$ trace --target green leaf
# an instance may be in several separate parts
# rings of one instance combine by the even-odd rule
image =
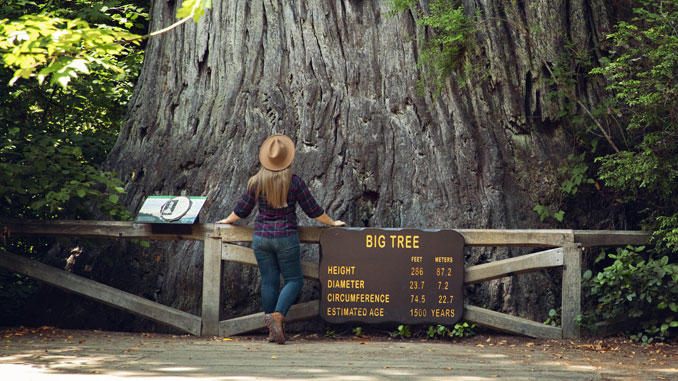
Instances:
[[[592,271],[590,270],[586,270],[584,274],[582,275],[583,279],[588,280],[590,280],[592,276]]]
[[[110,194],[108,198],[110,202],[115,203],[117,203],[119,199],[119,196],[116,194]]]
[[[544,219],[551,215],[550,214],[550,213],[546,207],[542,205],[538,204],[534,206],[533,211],[534,211],[539,215],[540,221],[544,221]]]
[[[86,61],[82,59],[76,59],[72,61],[65,67],[71,68],[85,74],[89,74],[90,73],[89,69],[87,65],[87,61]]]
[[[197,0],[184,0],[181,6],[178,10],[176,16],[177,18],[182,19],[188,17],[192,14],[193,10],[193,9],[196,5]]]
[[[34,210],[38,210],[42,208],[42,207],[46,205],[47,201],[43,199],[39,200],[38,200],[30,204],[30,208]]]
[[[70,76],[66,74],[54,74],[53,78],[53,82],[55,82],[59,84],[65,89],[67,88],[69,83],[71,80]]]

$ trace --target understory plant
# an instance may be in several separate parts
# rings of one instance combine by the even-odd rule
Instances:
[[[416,17],[416,22],[422,36],[418,41],[422,48],[418,60],[417,65],[421,73],[419,84],[419,91],[430,90],[436,97],[445,85],[445,80],[455,72],[462,72],[465,53],[474,45],[475,23],[473,18],[466,15],[462,0],[433,0],[429,2],[429,9],[423,9],[419,7],[418,2],[411,0],[391,0],[392,15],[407,11],[412,12]]]
[[[475,325],[471,324],[467,322],[463,321],[455,324],[454,327],[447,327],[439,324],[435,326],[428,326],[426,332],[426,336],[429,338],[460,337],[460,338],[467,337],[471,337],[476,334],[475,329]]]
[[[401,338],[408,338],[412,336],[411,329],[409,325],[401,324],[397,326],[395,331],[390,333],[391,337],[396,338],[400,337]]]
[[[550,325],[555,327],[556,326],[560,326],[562,325],[560,313],[558,310],[554,309],[550,309],[548,314],[548,318],[544,321],[544,324]]]
[[[644,247],[627,246],[610,253],[602,251],[595,263],[606,263],[605,267],[596,274],[588,269],[584,274],[585,308],[584,321],[593,322],[608,320],[625,320],[629,322],[627,331],[632,339],[646,343],[650,343],[656,340],[664,340],[678,333],[678,264],[670,261],[668,256],[657,250]]]

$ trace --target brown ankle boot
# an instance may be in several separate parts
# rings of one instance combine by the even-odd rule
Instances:
[[[268,339],[267,337],[268,342],[274,342],[276,341],[275,337],[274,322],[272,317],[271,314],[265,314],[264,318],[265,324],[269,331]]]
[[[284,315],[279,312],[275,312],[270,314],[272,322],[273,336],[275,340],[278,344],[285,344],[285,334],[283,326],[284,322]]]
[[[289,338],[286,332],[286,322],[287,321],[283,320],[282,325],[282,329],[285,339],[286,342],[289,341]],[[272,329],[269,329],[269,334],[267,338],[267,341],[270,342],[276,342],[273,331]]]
[[[273,335],[273,330],[269,328],[269,333],[267,339],[268,342],[275,342],[274,333]]]
[[[275,313],[265,315],[265,323],[269,329],[269,330],[272,335],[273,340],[279,344],[285,344],[285,336],[283,326],[284,319],[284,315],[278,312],[273,312]]]

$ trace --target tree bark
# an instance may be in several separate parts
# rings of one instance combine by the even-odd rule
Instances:
[[[558,169],[573,148],[571,137],[557,116],[563,105],[550,100],[553,91],[545,65],[559,61],[571,49],[595,51],[603,38],[599,31],[610,26],[603,0],[542,0],[537,1],[463,0],[467,15],[480,14],[475,46],[464,58],[470,74],[452,76],[439,96],[417,93],[419,42],[422,31],[415,24],[416,14],[408,11],[390,18],[388,1],[350,0],[320,1],[217,1],[198,24],[190,23],[148,42],[144,67],[130,106],[130,113],[106,165],[126,181],[126,204],[136,213],[147,195],[201,195],[209,197],[199,219],[204,222],[226,218],[245,188],[246,181],[258,168],[258,145],[271,133],[285,133],[296,142],[295,172],[305,179],[315,197],[331,216],[354,226],[430,228],[547,228],[532,210],[536,203],[551,204],[560,198]],[[146,270],[144,290],[157,289],[158,301],[198,314],[200,307],[202,244],[180,242],[155,244],[137,255],[162,258],[156,267]],[[556,273],[544,272],[496,280],[467,289],[466,298],[476,304],[530,318],[542,320],[559,299]],[[222,319],[260,311],[257,270],[226,263],[224,273]],[[172,23],[179,1],[154,1],[151,13],[152,30]],[[468,251],[467,265],[509,257],[525,251],[497,248]],[[595,102],[599,90],[595,83],[580,83],[579,94],[586,102]],[[317,296],[318,284],[307,284],[301,302]],[[306,259],[317,260],[317,251],[305,250]],[[316,224],[300,215],[301,225]]]

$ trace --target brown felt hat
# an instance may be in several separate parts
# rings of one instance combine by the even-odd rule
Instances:
[[[290,166],[294,158],[295,150],[293,141],[287,136],[281,134],[277,134],[269,137],[264,141],[260,149],[259,157],[262,165],[267,169],[274,171],[280,171],[285,169]]]

